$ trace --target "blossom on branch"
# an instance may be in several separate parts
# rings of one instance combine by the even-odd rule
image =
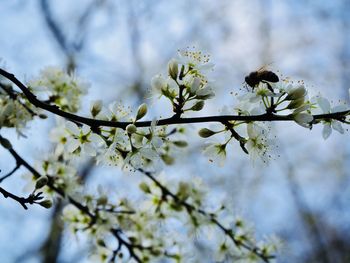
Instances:
[[[58,106],[63,110],[66,110],[70,112],[77,112],[80,107],[80,100],[82,95],[86,94],[88,89],[89,85],[88,83],[72,75],[67,74],[60,69],[55,67],[47,67],[41,71],[39,77],[35,78],[28,83],[29,88],[46,100],[50,103],[53,103]]]

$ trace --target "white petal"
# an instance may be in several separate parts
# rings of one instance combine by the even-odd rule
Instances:
[[[261,100],[261,97],[254,93],[252,97],[250,97],[249,102],[251,103],[255,103]]]
[[[190,87],[191,93],[195,94],[194,93],[199,89],[201,83],[201,79],[197,77],[195,77],[192,82],[191,85],[191,89]]]
[[[305,113],[300,113],[296,115],[295,114],[294,119],[297,123],[298,124],[306,128],[310,128],[310,124],[313,120],[313,116],[309,114]]]
[[[196,95],[201,96],[205,96],[210,94],[211,92],[212,94],[212,90],[208,85],[207,87],[197,90]]]
[[[96,151],[94,147],[90,144],[86,143],[87,144],[83,144],[82,146],[84,153],[85,153],[90,156],[96,156]]]
[[[255,97],[257,95],[253,93],[246,93],[242,95],[240,95],[237,97],[238,101],[243,101],[250,100],[251,97]]]
[[[264,129],[255,124],[248,124],[247,127],[247,131],[249,138],[256,138],[260,136],[262,134],[263,134]]]
[[[333,107],[331,111],[332,113],[346,111],[347,109],[348,108],[344,105],[338,105],[334,107]]]
[[[200,70],[208,70],[213,68],[214,67],[214,63],[212,63],[208,62],[210,63],[205,63],[201,65],[199,65],[196,67]]]
[[[301,106],[298,108],[294,110],[293,114],[295,114],[300,113],[309,109],[310,109],[311,105],[310,104],[306,104],[302,106]]]
[[[330,111],[330,102],[325,98],[321,97],[317,99],[317,101],[320,107],[324,113],[329,113]]]
[[[166,82],[164,78],[160,75],[157,75],[153,77],[151,81],[152,88],[154,88],[154,89],[159,91],[166,87]]]
[[[58,155],[62,154],[64,151],[64,145],[62,144],[57,144],[55,151],[55,154]]]
[[[86,125],[83,125],[81,129],[83,134],[87,134],[90,130],[90,127]]]
[[[177,92],[178,88],[178,85],[173,79],[169,78],[166,83],[168,83],[165,85],[168,85],[169,90],[173,92]]]
[[[163,140],[162,139],[158,137],[154,137],[153,139],[152,137],[152,145],[156,148],[160,148],[162,145],[163,144]]]
[[[265,109],[266,108],[262,106],[264,105],[260,105],[258,106],[257,106],[252,109],[251,108],[250,114],[253,115],[258,115],[262,114],[266,112]]]
[[[65,126],[67,130],[73,134],[78,134],[80,133],[80,129],[79,128],[75,123],[69,121],[67,122],[66,122]]]
[[[325,140],[331,135],[332,131],[331,125],[328,123],[326,123],[323,128],[322,135]]]
[[[155,128],[157,123],[158,122],[156,118],[153,118],[151,122],[151,131],[154,131]]]
[[[341,122],[334,120],[336,121],[332,121],[332,128],[342,134],[344,134],[344,130],[341,124]]]
[[[148,148],[141,148],[140,151],[141,154],[145,157],[151,160],[157,159],[158,158],[158,154],[152,149]]]
[[[79,141],[75,139],[71,139],[68,143],[67,141],[67,150],[68,152],[72,152],[76,150],[80,145],[80,142]]]
[[[99,135],[95,134],[91,134],[89,137],[89,140],[95,144],[99,146],[101,146],[105,144],[105,142]]]

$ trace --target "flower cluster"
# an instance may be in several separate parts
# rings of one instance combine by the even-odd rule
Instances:
[[[313,125],[320,122],[324,123],[323,136],[326,139],[331,134],[332,128],[340,133],[345,133],[341,123],[347,123],[346,118],[339,119],[329,118],[325,118],[320,121],[314,119],[314,114],[321,113],[326,114],[344,112],[347,110],[346,104],[342,105],[338,105],[332,108],[328,100],[319,95],[309,98],[307,90],[303,82],[294,83],[286,79],[283,80],[270,82],[265,80],[257,82],[253,87],[247,87],[242,95],[238,96],[239,104],[233,109],[237,114],[243,116],[263,115],[273,117],[280,113],[286,113],[283,117],[293,120],[298,124],[306,128],[311,129]],[[220,133],[226,133],[226,139],[224,143],[212,143],[206,147],[205,152],[212,160],[217,160],[222,165],[226,157],[226,146],[233,139],[237,141],[245,153],[249,154],[253,161],[259,159],[265,164],[272,158],[273,154],[271,150],[274,146],[273,137],[269,128],[264,124],[259,124],[248,121],[227,121],[223,123],[224,128],[217,128],[217,132],[209,128],[204,128],[199,131],[199,135],[204,138],[207,138]],[[245,125],[246,129],[241,128]]]
[[[152,78],[152,86],[154,90],[170,100],[173,106],[173,111],[178,117],[183,113],[187,111],[200,111],[204,106],[204,101],[211,98],[215,95],[205,73],[213,68],[213,64],[209,62],[209,55],[206,55],[199,51],[193,51],[188,49],[183,51],[179,51],[179,58],[172,58],[168,64],[168,77],[164,78],[162,75],[158,75]]]
[[[138,128],[134,123],[144,117],[147,112],[147,108],[146,104],[140,105],[135,117],[132,117],[131,112],[127,111],[120,105],[113,103],[108,107],[104,107],[101,102],[93,102],[91,106],[91,116],[101,119],[112,121],[131,121],[132,123],[127,126],[125,130],[117,128],[101,128],[93,130],[92,128],[86,125],[78,125],[69,121],[63,122],[58,120],[58,126],[53,129],[51,133],[52,141],[56,143],[56,154],[60,154],[64,152],[80,157],[89,156],[96,157],[98,163],[123,167],[127,169],[135,169],[147,167],[155,169],[160,167],[160,163],[171,164],[175,161],[172,156],[174,152],[174,147],[179,148],[187,147],[187,142],[180,139],[182,129],[176,129],[168,133],[166,127],[156,128],[157,121],[153,120],[149,128]],[[171,135],[174,139],[169,139]]]
[[[346,104],[342,104],[331,107],[331,104],[328,99],[325,98],[321,96],[316,96],[316,101],[323,114],[342,112],[347,110]],[[342,122],[338,120],[334,119],[329,119],[325,118],[327,119],[322,120],[323,125],[324,125],[322,134],[324,139],[326,139],[331,135],[332,131],[332,129],[335,130],[341,134],[345,133],[344,132],[344,128],[342,126]]]
[[[51,154],[48,158],[44,159],[36,164],[35,167],[38,174],[33,174],[29,173],[22,176],[27,180],[27,184],[24,189],[26,191],[32,191],[33,188],[40,189],[45,194],[48,199],[52,200],[58,198],[64,193],[64,195],[72,197],[79,197],[82,189],[77,171],[73,162],[68,154]]]
[[[17,131],[20,132],[26,127],[27,122],[31,121],[35,115],[39,115],[37,110],[25,100],[24,95],[13,90],[12,86],[5,82],[0,82],[0,127],[16,128]],[[44,117],[44,114],[39,116]]]
[[[80,101],[81,95],[85,95],[89,86],[88,83],[81,80],[73,76],[66,73],[60,69],[55,67],[47,67],[41,71],[39,77],[30,81],[28,84],[29,88],[37,94],[43,99],[50,103],[53,103],[58,106],[63,110],[71,112],[78,112],[80,105]]]

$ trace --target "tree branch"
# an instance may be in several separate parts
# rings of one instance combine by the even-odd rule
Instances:
[[[187,202],[181,199],[175,194],[170,191],[167,187],[162,184],[153,176],[151,172],[146,171],[139,167],[138,171],[142,173],[157,185],[161,190],[164,197],[168,196],[172,198],[176,203],[183,206],[190,215],[194,211],[206,217],[230,238],[237,247],[242,247],[253,253],[265,262],[267,263],[276,256],[272,255],[267,255],[262,252],[258,247],[252,246],[248,244],[243,241],[237,239],[234,233],[231,229],[227,228],[220,222],[210,213],[202,209],[198,208]]]
[[[31,204],[31,205],[35,203],[43,198],[41,195],[42,193],[40,192],[36,194],[31,194],[27,197],[26,198],[18,196],[7,191],[1,187],[0,188],[0,192],[5,198],[9,198],[15,200],[13,201],[17,201],[26,211],[28,209],[27,204]]]
[[[9,172],[5,175],[1,177],[0,178],[0,183],[9,177],[13,174],[19,169],[21,165],[20,164],[16,164],[16,166]]]
[[[38,100],[36,96],[22,83],[12,74],[0,68],[0,74],[15,84],[22,91],[29,101],[35,106],[72,121],[87,125],[95,128],[100,126],[122,128],[120,129],[125,129],[127,125],[134,124],[138,127],[147,127],[151,126],[151,121],[140,121],[135,123],[131,122],[119,122],[99,120],[84,117],[60,110],[58,106],[48,104],[42,101]],[[253,115],[249,116],[237,115],[223,115],[199,117],[183,118],[172,117],[158,120],[157,126],[180,124],[196,123],[219,122],[221,123],[229,121],[248,121],[246,122],[255,121],[294,121],[293,116],[291,115],[279,115],[266,113],[261,115]],[[343,121],[345,117],[350,114],[350,109],[345,111],[333,113],[313,115],[314,121],[326,119],[334,119]]]

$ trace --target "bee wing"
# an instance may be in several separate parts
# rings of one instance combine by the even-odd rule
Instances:
[[[258,69],[257,72],[268,71],[270,66],[274,63],[272,61],[271,63],[265,64]]]
[[[257,70],[257,72],[261,72],[267,70],[268,65],[266,64],[262,66]]]

